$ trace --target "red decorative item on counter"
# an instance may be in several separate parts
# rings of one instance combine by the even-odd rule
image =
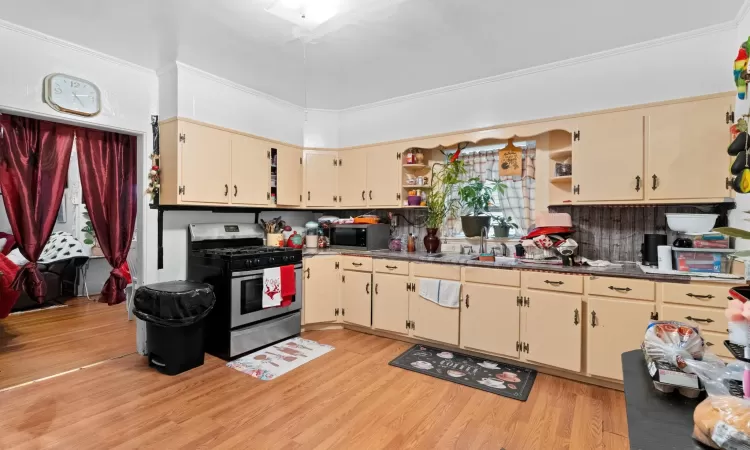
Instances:
[[[287,240],[286,247],[297,249],[299,249],[303,248],[303,243],[304,241],[301,235],[297,234],[297,233],[295,230],[292,235],[291,234]]]

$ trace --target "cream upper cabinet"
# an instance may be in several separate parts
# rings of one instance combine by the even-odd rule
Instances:
[[[338,206],[338,152],[334,151],[311,151],[307,150],[304,157],[305,161],[304,167],[306,188],[306,205],[311,207],[334,206]]]
[[[232,133],[231,140],[231,184],[230,195],[232,204],[243,205],[264,206],[268,204],[268,197],[270,178],[270,145],[266,142],[258,139]]]
[[[342,272],[341,311],[341,315],[343,322],[349,323],[366,327],[371,327],[371,297],[373,288],[372,281],[372,274],[368,272],[348,271]]]
[[[461,347],[516,358],[520,357],[518,347],[520,327],[520,307],[517,302],[520,295],[520,288],[495,286],[469,283],[464,283],[463,288],[463,301],[461,305],[460,322],[460,341]]]
[[[579,122],[579,138],[573,142],[573,168],[574,202],[629,201],[644,199],[644,177],[643,173],[644,151],[644,118],[642,110],[604,114],[598,114],[582,118]]]
[[[413,337],[451,344],[457,346],[459,343],[459,308],[449,308],[435,303],[420,296],[420,279],[413,281],[415,288],[410,294],[409,299],[409,318],[412,325],[411,334]]]
[[[371,207],[391,206],[394,207],[401,206],[402,202],[400,198],[401,189],[400,185],[401,177],[401,162],[398,158],[399,154],[398,146],[394,145],[386,145],[367,149],[367,169],[366,173],[367,185],[367,205]]]
[[[643,339],[646,328],[655,309],[654,302],[649,302],[588,296],[588,313],[585,319],[587,326],[587,370],[590,375],[622,380],[621,353],[639,348]]]
[[[337,321],[338,317],[336,309],[340,309],[339,302],[341,283],[339,271],[336,266],[339,260],[337,256],[318,256],[303,259],[304,301],[303,305],[306,324]]]
[[[408,276],[379,273],[373,273],[373,279],[372,314],[372,325],[376,329],[402,334],[408,334],[407,323],[409,319],[409,295],[408,286],[410,282]]]
[[[184,190],[181,196],[181,202],[200,203],[220,203],[228,204],[230,200],[230,193],[231,133],[214,128],[195,124],[188,122],[180,122],[180,134],[184,136],[184,142],[181,142],[181,185]]]
[[[646,178],[646,195],[649,200],[679,199],[723,198],[731,195],[725,180],[730,176],[728,168],[731,161],[726,152],[730,137],[726,116],[734,104],[734,97],[719,97],[650,108],[646,109],[648,116]]]
[[[526,354],[526,360],[577,372],[581,370],[582,320],[582,299],[580,295],[559,293],[533,290],[524,293],[528,298],[529,304],[525,309],[524,334],[528,350]]]
[[[364,207],[367,203],[367,185],[368,179],[367,158],[368,154],[366,150],[362,149],[339,151],[338,192],[340,199],[339,206],[348,207]]]
[[[302,149],[281,145],[277,145],[277,182],[277,204],[287,206],[300,206],[302,203]]]

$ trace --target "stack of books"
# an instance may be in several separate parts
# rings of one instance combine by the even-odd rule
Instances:
[[[716,249],[726,249],[730,248],[730,244],[729,237],[717,232],[711,232],[700,234],[687,236],[693,241],[693,248]]]

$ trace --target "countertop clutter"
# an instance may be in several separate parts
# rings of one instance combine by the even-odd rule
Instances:
[[[447,254],[439,254],[439,256],[422,252],[409,253],[405,252],[395,252],[387,250],[367,251],[329,249],[305,249],[303,253],[304,258],[319,255],[345,255],[369,257],[377,259],[388,259],[437,264],[444,264],[502,269],[541,271],[559,273],[583,275],[595,275],[611,277],[639,279],[662,282],[685,283],[690,283],[692,277],[685,275],[679,275],[655,273],[644,273],[636,263],[624,263],[620,265],[606,267],[578,266],[569,267],[537,263],[520,262],[510,258],[493,262],[479,261],[475,255]],[[708,280],[700,279],[695,281],[734,284],[741,284],[741,280]]]

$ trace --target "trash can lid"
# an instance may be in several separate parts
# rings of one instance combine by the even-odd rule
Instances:
[[[190,325],[204,318],[212,309],[216,300],[211,284],[180,280],[151,284],[138,288],[135,294],[133,313],[140,319],[145,321],[163,326],[173,326],[177,327]]]
[[[175,294],[180,293],[186,293],[198,290],[203,290],[207,289],[214,290],[210,284],[196,282],[192,281],[179,280],[173,281],[157,283],[146,285],[137,290],[146,289],[153,291]]]

